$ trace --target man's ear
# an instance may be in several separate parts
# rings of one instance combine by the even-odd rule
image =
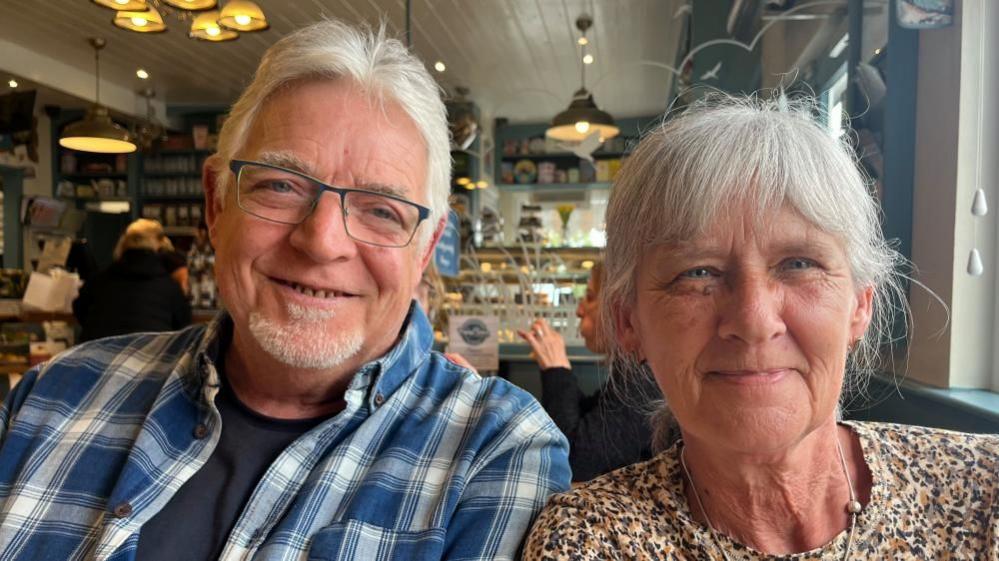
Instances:
[[[433,235],[422,257],[420,270],[425,269],[429,263],[435,249],[443,234],[445,228],[448,222],[448,214],[446,213],[439,221],[436,227]]]
[[[202,181],[205,197],[205,221],[208,227],[209,238],[213,247],[217,247],[216,235],[218,222],[223,206],[219,184],[222,180],[219,170],[223,160],[217,153],[205,159],[202,172]]]

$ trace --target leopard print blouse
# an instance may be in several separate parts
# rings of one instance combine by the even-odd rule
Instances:
[[[870,501],[859,515],[850,560],[948,560],[999,561],[999,436],[963,434],[936,429],[876,423],[845,422],[858,436],[874,480]],[[534,525],[524,549],[524,560],[628,560],[723,561],[722,547],[732,561],[816,561],[842,558],[848,535],[845,530],[823,547],[797,554],[779,556],[762,554],[719,533],[712,537],[708,529],[693,518],[684,495],[677,444],[653,459],[614,471],[564,494],[553,497]]]

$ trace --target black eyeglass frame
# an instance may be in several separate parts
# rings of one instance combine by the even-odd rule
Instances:
[[[279,224],[296,225],[303,223],[314,211],[322,195],[326,192],[336,193],[339,197],[345,231],[350,238],[358,242],[381,247],[401,248],[409,245],[421,223],[429,217],[430,209],[409,200],[389,194],[360,189],[344,188],[327,184],[306,174],[275,165],[245,160],[235,160],[230,161],[230,169],[236,177],[235,185],[237,204],[242,211],[263,220]],[[249,165],[258,166],[296,175],[321,187],[307,212],[299,222],[288,222],[262,216],[244,207],[240,199],[239,184],[239,178],[243,167]],[[418,210],[418,219],[404,244],[400,245],[394,245],[380,244],[356,238],[351,234],[347,225],[348,212],[345,203],[345,195],[352,192],[381,196],[414,207]]]

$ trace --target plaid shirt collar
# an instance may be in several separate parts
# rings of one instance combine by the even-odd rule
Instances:
[[[415,299],[411,304],[396,344],[384,355],[363,365],[354,375],[348,391],[364,391],[374,384],[374,391],[365,392],[370,410],[377,408],[381,401],[387,400],[405,381],[415,371],[427,360],[434,341],[432,326]],[[188,366],[178,372],[184,392],[196,403],[203,403],[207,388],[217,388],[220,382],[218,373],[215,367],[222,352],[226,350],[232,339],[233,322],[231,316],[224,310],[216,315],[207,326],[194,352],[195,361],[181,361]]]

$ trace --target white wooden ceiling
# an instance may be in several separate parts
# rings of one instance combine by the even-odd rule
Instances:
[[[564,108],[579,85],[579,49],[574,21],[581,12],[593,15],[594,25],[588,34],[595,62],[587,67],[587,83],[600,106],[616,117],[648,115],[663,111],[673,76],[662,68],[639,61],[674,64],[682,18],[673,19],[678,6],[687,0],[412,0],[413,48],[430,69],[438,59],[448,66],[442,75],[432,71],[447,90],[464,85],[486,115],[507,117],[516,122],[545,121]],[[137,66],[148,70],[159,98],[173,104],[228,105],[249,80],[263,51],[280,37],[323,16],[375,24],[383,19],[393,34],[402,38],[405,26],[405,0],[257,0],[272,26],[268,31],[244,34],[236,41],[214,45],[187,38],[189,23],[165,14],[168,31],[160,34],[137,34],[111,26],[113,11],[84,0],[0,0],[0,38],[82,69],[93,69],[93,55],[86,38],[104,36],[109,44],[102,54],[102,77],[137,91],[148,84],[134,76]]]

